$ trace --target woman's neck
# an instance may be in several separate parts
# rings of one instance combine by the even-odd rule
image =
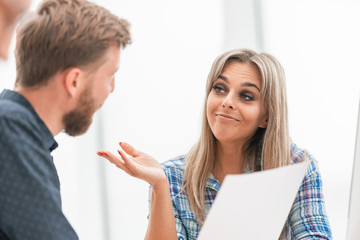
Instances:
[[[242,150],[243,146],[238,143],[225,143],[217,142],[215,161],[215,165],[212,173],[216,179],[217,179],[221,184],[227,174],[239,174],[243,172],[245,163],[244,163],[242,155],[243,155]]]

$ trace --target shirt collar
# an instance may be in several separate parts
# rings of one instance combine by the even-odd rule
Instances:
[[[207,186],[206,187],[216,191],[219,191],[221,186],[221,183],[214,177],[212,173],[210,173],[210,176],[207,182]]]
[[[221,183],[214,177],[212,173],[210,173],[210,176],[208,180],[207,185],[206,187],[216,191],[219,191],[221,186]],[[252,173],[253,171],[252,166],[251,168],[250,163],[245,170],[244,174]]]
[[[14,91],[13,91],[6,89],[0,93],[0,98],[7,99],[17,103],[21,105],[27,109],[34,117],[34,118],[37,122],[40,128],[40,130],[43,136],[44,142],[47,147],[50,151],[50,152],[57,148],[58,144],[55,140],[47,126],[45,124],[38,115],[34,109],[24,96]]]

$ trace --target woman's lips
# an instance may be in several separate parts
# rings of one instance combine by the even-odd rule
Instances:
[[[239,121],[239,120],[229,115],[225,114],[216,114],[216,116],[222,119],[227,120]]]

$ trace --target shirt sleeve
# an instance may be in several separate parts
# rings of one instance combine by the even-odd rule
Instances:
[[[306,159],[310,162],[306,175],[298,192],[288,219],[292,235],[291,239],[299,239],[303,240],[308,239],[332,239],[332,236],[328,218],[326,213],[320,173],[318,169],[318,163],[314,160],[312,160],[309,154]]]
[[[175,206],[173,200],[172,203],[175,219],[176,228],[178,240],[187,240],[186,234],[187,235],[179,214]],[[149,198],[148,203],[149,211],[150,213],[150,208],[151,190],[151,185],[149,188]],[[149,214],[147,217],[148,221],[149,219]]]
[[[176,207],[173,200],[173,199],[171,200],[172,204],[175,218],[176,231],[178,239],[179,240],[187,240],[187,236],[185,228],[181,220],[179,212]],[[170,196],[173,198],[174,194],[173,188],[173,184],[169,175],[170,174],[168,170],[168,169],[165,168],[164,171],[166,176],[169,181],[170,191]],[[150,207],[151,191],[151,187],[150,185],[149,192],[149,199],[148,203],[149,207],[149,213],[150,211]],[[149,214],[147,218],[149,219]]]
[[[177,205],[175,199],[178,198],[182,188],[182,172],[175,168],[171,167],[164,167],[164,171],[167,178],[169,182],[170,192],[174,214],[178,240],[187,240],[188,238],[186,229],[182,221],[181,216],[179,212],[179,209],[177,209]]]
[[[178,240],[187,240],[187,236],[185,228],[182,222],[178,211],[174,205],[174,202],[173,204],[173,208],[175,217],[175,221],[177,233]]]
[[[39,133],[25,119],[19,120],[15,118],[0,118],[0,231],[11,239],[25,239],[50,240],[54,239],[59,240],[68,240],[79,239],[64,215],[61,208],[60,187],[56,170],[49,151],[44,144]]]

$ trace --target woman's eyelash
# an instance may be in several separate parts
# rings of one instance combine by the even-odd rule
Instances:
[[[225,91],[223,90],[225,89],[221,86],[217,84],[216,84],[211,87],[217,92]]]
[[[251,94],[245,93],[241,93],[240,96],[241,98],[247,101],[253,101],[254,99],[255,98],[250,95]]]
[[[242,92],[241,91],[239,95],[240,99],[241,99],[245,101],[254,101],[255,99],[252,94],[246,91]],[[227,91],[225,87],[221,84],[214,84],[212,87],[216,93],[223,93]]]

